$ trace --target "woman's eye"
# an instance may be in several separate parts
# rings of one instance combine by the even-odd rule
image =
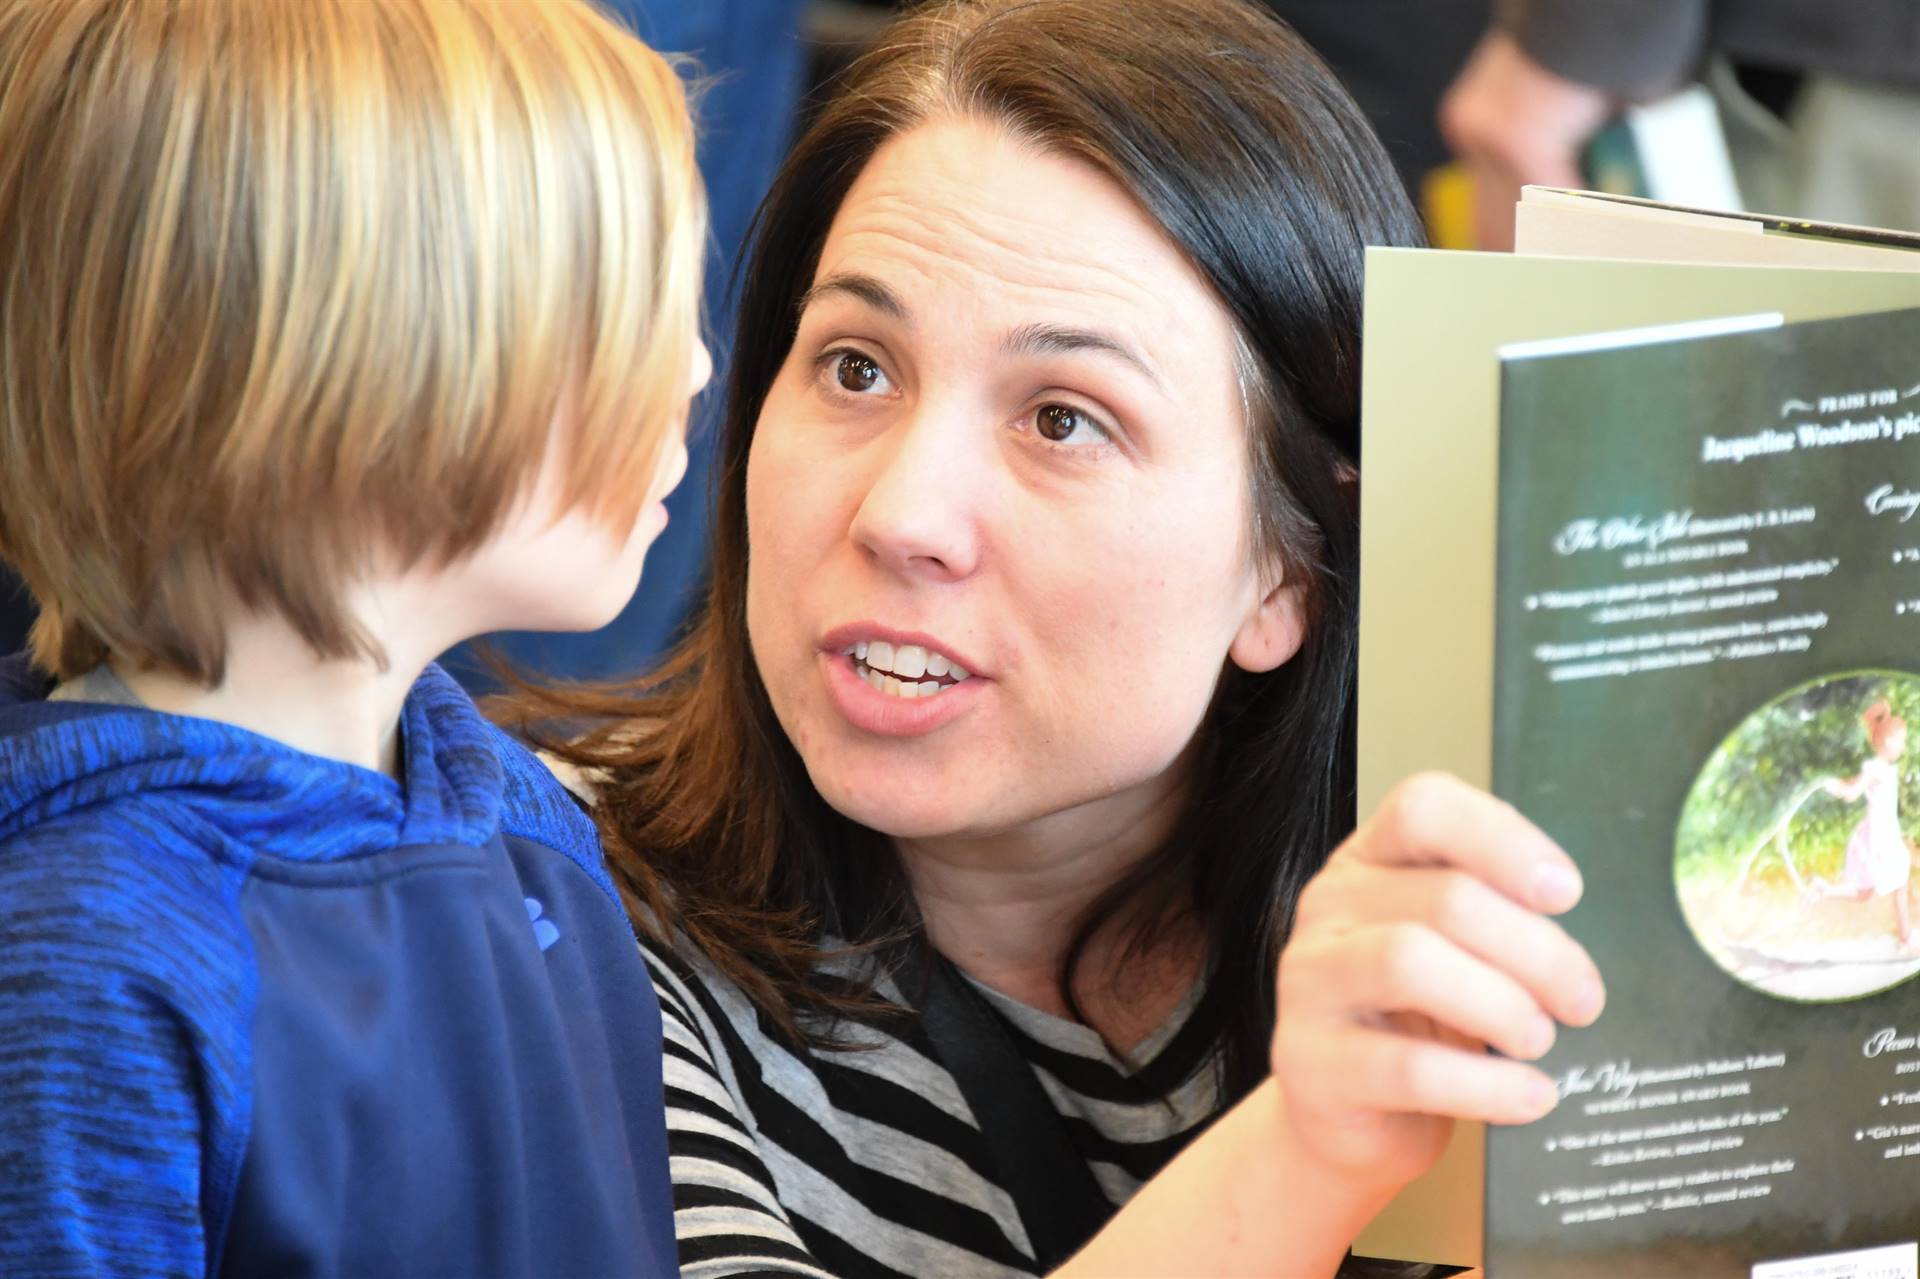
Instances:
[[[1076,441],[1086,443],[1106,442],[1110,437],[1109,433],[1089,415],[1066,404],[1045,404],[1036,411],[1034,420],[1036,432],[1044,439],[1053,443],[1067,443]]]
[[[829,371],[838,388],[852,394],[865,395],[885,387],[887,379],[877,362],[857,352],[843,351],[830,355]]]

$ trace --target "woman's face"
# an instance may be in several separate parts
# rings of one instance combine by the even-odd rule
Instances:
[[[755,657],[777,714],[825,799],[850,818],[899,838],[986,837],[1034,827],[1117,835],[1183,789],[1180,765],[1229,658],[1253,670],[1279,665],[1298,647],[1296,592],[1273,586],[1252,552],[1245,414],[1230,320],[1196,271],[1120,187],[1085,163],[1030,148],[992,124],[955,120],[925,125],[887,143],[853,186],[828,235],[792,349],[765,402],[750,453],[748,625]]]

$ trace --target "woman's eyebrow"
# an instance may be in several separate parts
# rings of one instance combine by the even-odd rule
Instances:
[[[1008,335],[1003,346],[1009,354],[1034,355],[1092,352],[1110,355],[1133,367],[1164,392],[1164,384],[1145,357],[1120,339],[1101,332],[1051,324],[1038,323],[1022,326]]]
[[[835,294],[847,295],[900,322],[911,324],[912,318],[903,302],[889,287],[874,277],[856,272],[835,272],[814,284],[800,299],[799,313],[803,314],[813,305],[824,297]]]
[[[1106,333],[1055,324],[1035,323],[1012,330],[1002,345],[1010,355],[1036,355],[1093,352],[1112,356],[1140,372],[1158,389],[1165,391],[1165,384],[1144,356],[1126,342]],[[910,326],[913,319],[906,305],[890,287],[874,277],[858,272],[837,271],[816,282],[800,299],[800,315],[823,298],[837,294],[848,296],[895,320]]]

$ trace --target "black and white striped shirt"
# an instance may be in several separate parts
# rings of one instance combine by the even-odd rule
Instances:
[[[734,985],[698,957],[649,955],[665,1027],[667,1114],[682,1274],[695,1278],[764,1273],[859,1279],[898,1276],[1032,1277],[1038,1269],[1013,1202],[996,1180],[984,1140],[957,1085],[911,1019],[847,1032],[856,1047],[823,1051],[792,1046]],[[1091,1029],[1026,1007],[983,987],[988,1002],[1004,1020],[1108,1198],[1120,1205],[1215,1115],[1221,1100],[1213,1050],[1190,999],[1122,1064]]]

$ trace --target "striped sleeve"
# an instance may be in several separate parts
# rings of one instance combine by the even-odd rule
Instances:
[[[664,1036],[664,1072],[667,1128],[675,1212],[675,1228],[683,1279],[770,1275],[834,1279],[808,1252],[779,1201],[766,1162],[716,1059],[719,1041],[682,974],[643,949],[660,1003]]]

